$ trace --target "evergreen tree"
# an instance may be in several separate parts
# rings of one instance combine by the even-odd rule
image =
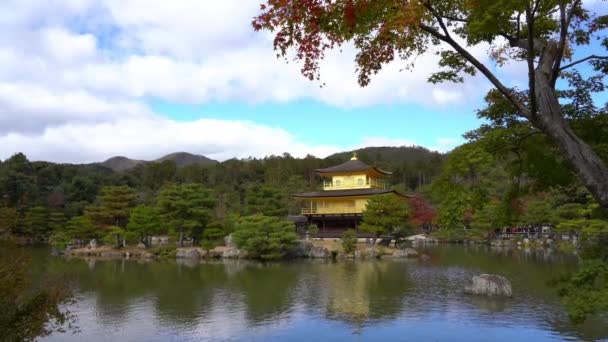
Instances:
[[[66,222],[66,218],[64,212],[55,211],[50,213],[49,218],[48,226],[50,232],[56,232],[65,229]]]
[[[341,245],[345,254],[352,254],[356,251],[357,245],[357,238],[356,231],[352,229],[349,229],[344,232],[341,237]]]
[[[207,225],[203,234],[203,240],[201,244],[204,249],[208,252],[221,242],[226,235],[225,230],[221,223],[217,221],[215,221]]]
[[[96,209],[89,209],[88,214],[96,224],[102,227],[117,227],[121,229],[115,229],[105,228],[108,230],[107,235],[115,239],[116,247],[119,248],[124,244],[125,236],[125,229],[132,210],[135,206],[138,196],[136,192],[131,188],[127,186],[107,186],[102,188],[98,197],[99,205]]]
[[[292,222],[282,220],[277,217],[257,215],[242,217],[237,226],[233,234],[234,240],[238,247],[248,252],[253,257],[266,260],[279,259],[285,256],[288,251],[292,248],[296,241],[297,237],[295,232],[295,228]]]
[[[213,215],[213,211],[216,201],[211,191],[199,184],[189,183],[190,184],[174,185],[166,187],[159,192],[157,202],[157,206],[166,223],[170,226],[173,232],[179,235],[179,245],[182,246],[185,236],[190,236],[194,241],[199,240],[205,227]]]
[[[37,191],[34,170],[31,164],[25,155],[21,153],[17,153],[3,163],[0,169],[0,198],[10,207],[16,207],[19,211],[35,201],[37,195]]]
[[[41,206],[37,206],[28,209],[26,213],[25,218],[23,224],[23,231],[26,235],[37,238],[43,238],[47,237],[50,230],[49,223],[49,213],[47,208]]]
[[[408,203],[402,199],[396,198],[392,195],[382,195],[371,197],[368,201],[367,206],[363,213],[363,222],[360,228],[363,231],[375,234],[377,238],[383,235],[391,235],[395,233],[406,229],[410,231],[411,227],[408,220],[410,215],[410,209]]]
[[[161,218],[156,208],[143,205],[140,205],[133,209],[126,229],[131,233],[136,235],[141,243],[148,247],[150,242],[149,240],[150,236],[160,233],[161,223]]]
[[[287,198],[279,189],[273,186],[263,185],[256,183],[248,186],[246,190],[245,200],[246,202],[245,211],[246,215],[254,215],[258,214],[266,216],[270,216],[283,217],[287,215]]]
[[[16,208],[8,207],[4,206],[0,206],[0,236],[5,235],[12,234],[16,232],[19,218]]]
[[[129,218],[131,211],[135,206],[138,196],[136,192],[132,188],[125,186],[106,186],[101,189],[99,199],[99,217],[102,218],[105,223],[121,227],[125,227]]]
[[[78,245],[84,245],[85,241],[98,237],[98,232],[88,216],[77,216],[70,219],[66,224],[64,228],[53,233],[50,238],[50,242],[54,245],[63,248],[74,241],[76,241]]]

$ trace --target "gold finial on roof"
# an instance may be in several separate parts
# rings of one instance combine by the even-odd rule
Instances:
[[[353,155],[350,160],[358,160],[357,155],[357,153],[355,152],[353,152]]]

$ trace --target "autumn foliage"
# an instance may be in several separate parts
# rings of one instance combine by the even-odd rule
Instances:
[[[420,194],[416,194],[414,197],[409,200],[409,203],[412,208],[412,211],[410,219],[410,223],[415,226],[420,226],[426,224],[431,223],[435,220],[436,216],[436,211]]]

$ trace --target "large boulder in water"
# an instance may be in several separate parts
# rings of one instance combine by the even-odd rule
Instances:
[[[477,295],[494,296],[512,297],[512,287],[510,281],[504,277],[498,275],[490,274],[484,274],[477,276],[473,276],[471,284],[465,286],[465,293]]]
[[[398,250],[393,253],[393,257],[398,258],[418,257],[418,252],[414,249],[410,248],[403,248],[405,249],[400,249]]]
[[[309,257],[314,258],[327,258],[331,257],[331,253],[330,252],[327,248],[323,247],[318,247],[314,246],[316,247],[312,247],[309,253]]]

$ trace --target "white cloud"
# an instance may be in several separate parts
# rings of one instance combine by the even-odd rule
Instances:
[[[73,66],[73,63],[85,62],[89,59],[94,57],[97,53],[96,39],[94,35],[90,34],[83,34],[81,35],[73,34],[62,28],[46,28],[40,33],[41,37],[41,45],[45,52],[56,62]]]
[[[37,8],[32,0],[0,3],[0,13],[12,13],[0,18],[0,28],[11,33],[0,40],[0,49],[11,49],[16,58],[11,66],[0,66],[0,78],[14,77],[14,70],[19,70],[22,78],[33,79],[50,87],[73,88],[109,95],[135,98],[152,97],[170,101],[183,101],[202,103],[212,100],[279,101],[310,98],[341,107],[348,107],[396,102],[413,102],[431,106],[464,103],[471,98],[464,95],[468,89],[459,85],[441,85],[439,97],[432,91],[438,87],[426,83],[429,73],[436,69],[437,56],[431,55],[419,58],[413,71],[400,72],[404,62],[394,62],[379,73],[368,88],[360,88],[356,81],[354,60],[355,50],[350,46],[343,47],[343,52],[331,51],[322,65],[322,80],[327,86],[305,80],[299,73],[299,65],[276,59],[272,46],[272,35],[266,32],[254,33],[249,23],[258,12],[258,1],[232,1],[208,2],[196,0],[111,0],[95,1],[89,0],[53,1]],[[481,79],[475,78],[469,80],[477,90]],[[476,54],[486,55],[482,47]],[[44,16],[47,10],[53,16]]]
[[[252,122],[204,119],[188,122],[179,122],[157,117],[134,119],[121,119],[113,122],[95,123],[66,124],[46,128],[42,134],[36,135],[17,133],[10,133],[0,137],[0,159],[4,159],[17,152],[23,152],[34,160],[47,160],[76,163],[101,161],[116,155],[125,155],[137,159],[155,159],[163,155],[177,151],[187,151],[193,153],[202,154],[214,159],[223,160],[231,158],[261,157],[273,154],[281,154],[287,151],[298,157],[302,157],[309,153],[320,156],[326,156],[339,150],[333,146],[311,146],[298,142],[293,135],[283,129],[256,124]]]
[[[259,8],[259,1],[137,0],[7,0],[0,2],[0,28],[4,33],[0,38],[0,158],[23,150],[35,159],[79,162],[100,160],[116,154],[125,154],[134,158],[153,158],[163,153],[184,150],[219,158],[257,156],[288,151],[296,155],[311,153],[321,156],[342,149],[334,146],[309,146],[298,142],[290,133],[278,128],[240,121],[200,120],[185,123],[169,120],[151,111],[147,103],[151,98],[169,102],[202,104],[213,101],[276,102],[311,99],[342,108],[398,103],[414,103],[443,109],[477,101],[489,86],[483,79],[468,77],[465,84],[433,86],[426,82],[428,75],[436,68],[437,56],[429,55],[419,58],[414,69],[401,72],[404,62],[393,62],[374,77],[370,86],[361,89],[356,82],[353,47],[346,45],[341,52],[331,51],[322,63],[322,87],[301,77],[298,64],[276,59],[272,46],[272,35],[267,32],[253,32],[250,23]],[[365,138],[361,143],[369,145],[409,145],[409,140],[388,140]],[[487,61],[485,49],[478,46],[473,53]],[[436,149],[443,150],[448,145],[438,142]]]
[[[392,139],[381,137],[363,137],[361,143],[350,146],[313,145],[300,142],[292,133],[280,128],[257,124],[250,121],[239,121],[204,119],[186,122],[180,122],[158,117],[143,115],[139,118],[121,118],[111,122],[100,122],[67,123],[48,127],[40,134],[9,133],[0,136],[0,159],[5,159],[17,152],[24,152],[31,160],[47,160],[56,162],[79,163],[98,162],[117,155],[124,155],[136,159],[151,160],[172,152],[183,151],[199,154],[218,160],[224,160],[232,158],[263,157],[288,152],[297,158],[311,154],[321,158],[337,152],[371,146],[422,146],[414,140]],[[461,141],[454,139],[439,139],[436,146],[424,146],[430,149],[442,152],[448,151]]]
[[[0,138],[3,133],[13,132],[28,133],[39,133],[49,127],[71,123],[94,122],[111,122],[121,118],[142,118],[152,115],[143,104],[134,101],[106,100],[82,90],[65,91],[49,89],[36,84],[18,83],[0,83]]]

